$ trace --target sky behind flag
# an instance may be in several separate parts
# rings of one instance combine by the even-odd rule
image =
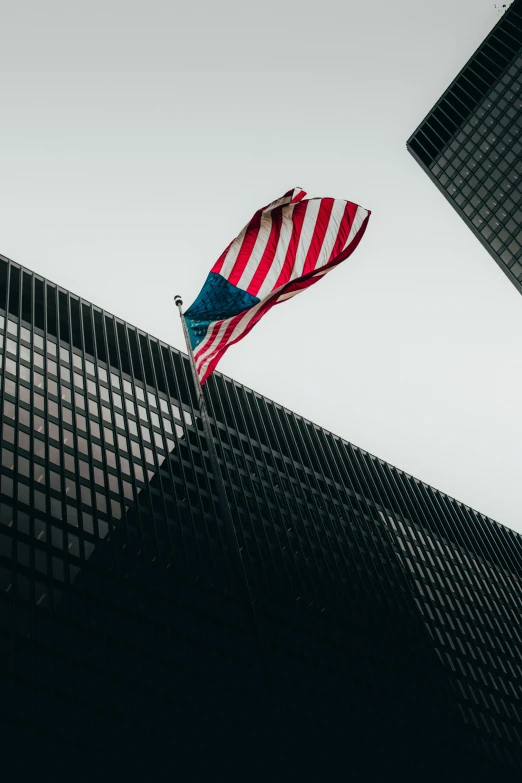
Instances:
[[[199,380],[204,383],[230,346],[242,340],[271,308],[290,299],[315,284],[351,255],[358,245],[367,227],[370,212],[353,202],[325,197],[306,199],[306,192],[300,188],[294,188],[256,212],[250,221],[224,251],[212,268],[196,300],[184,313]],[[289,318],[289,334],[298,335],[300,326]],[[279,339],[285,341],[286,334],[282,333]]]
[[[374,0],[367,2],[302,0],[298,5],[266,0],[262,6],[237,0],[201,0],[197,3],[159,0],[91,0],[90,4],[2,0],[0,189],[0,252],[184,350],[184,340],[172,297],[179,292],[187,304],[194,300],[212,263],[258,207],[299,182],[312,194],[348,198],[373,210],[368,233],[349,262],[310,292],[272,310],[270,317],[224,357],[218,369],[410,473],[522,532],[522,419],[520,415],[522,298],[406,151],[404,143],[498,19],[494,0]],[[299,324],[299,341],[287,336],[289,320]]]

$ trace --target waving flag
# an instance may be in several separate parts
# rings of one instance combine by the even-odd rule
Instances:
[[[303,199],[306,194],[301,188],[296,188],[257,212],[243,230],[224,252],[213,267],[198,297],[185,314],[185,318],[199,379],[201,384],[208,378],[229,346],[242,339],[270,308],[294,296],[315,283],[354,251],[363,235],[370,215],[369,211],[351,202],[330,198]]]

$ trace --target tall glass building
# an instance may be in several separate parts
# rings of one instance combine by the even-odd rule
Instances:
[[[520,535],[217,372],[206,385],[222,471],[239,543],[228,539],[191,384],[188,360],[182,353],[7,259],[0,256],[1,433],[0,520],[0,627],[3,764],[75,776],[91,766],[98,775],[116,767],[120,774],[170,774],[194,781],[205,775],[233,780],[273,778],[383,780],[393,775],[405,780],[516,781],[522,769],[522,548]]]
[[[522,293],[522,0],[514,0],[497,24],[407,142],[408,150],[451,204],[517,289]]]

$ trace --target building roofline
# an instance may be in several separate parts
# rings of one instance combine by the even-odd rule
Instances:
[[[505,19],[507,15],[518,11],[518,15],[522,15],[522,0],[513,0],[512,4],[509,6],[488,34],[474,51],[447,88],[432,107],[428,111],[406,142],[406,146],[410,152],[410,143],[424,124],[439,106],[462,76],[468,67],[473,61],[479,51],[486,45]]]
[[[433,486],[427,482],[377,456],[337,434],[310,420],[298,413],[254,390],[231,377],[216,370],[213,374],[231,382],[246,391],[258,396],[272,404],[298,417],[306,423],[318,428],[327,435],[331,436],[352,447],[373,459],[385,464],[426,487],[428,487],[475,514],[509,531],[516,536],[521,536],[518,532],[470,506],[445,492]],[[62,291],[69,293],[80,301],[98,309],[101,313],[106,314],[134,329],[139,333],[145,335],[159,344],[167,347],[188,360],[187,354],[179,349],[160,339],[120,317],[96,305],[92,302],[50,280],[43,275],[32,270],[0,253],[0,260],[12,265],[29,274],[38,278]],[[145,388],[149,385],[145,382]]]

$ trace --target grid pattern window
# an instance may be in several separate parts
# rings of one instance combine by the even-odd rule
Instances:
[[[1,671],[14,709],[4,711],[3,734],[22,747],[29,735],[38,759],[55,747],[74,758],[89,734],[89,755],[105,764],[118,746],[124,758],[130,744],[152,743],[154,758],[176,743],[176,753],[194,745],[193,727],[215,745],[209,763],[231,739],[246,751],[250,736],[263,736],[268,747],[278,740],[294,760],[301,742],[331,749],[332,732],[338,731],[338,748],[345,749],[348,732],[351,756],[367,770],[378,734],[387,768],[371,768],[370,779],[382,779],[393,757],[397,766],[425,779],[430,770],[439,780],[457,764],[489,779],[515,780],[521,768],[522,541],[518,535],[263,396],[216,372],[207,383],[211,421],[248,587],[239,580],[223,519],[185,355],[6,259],[0,258],[0,633],[3,649],[15,651]]]
[[[463,721],[477,730],[476,741],[487,748],[493,742],[509,755],[512,744],[522,744],[520,721],[520,700],[522,696],[522,625],[520,621],[522,589],[520,575],[480,557],[471,556],[454,542],[428,532],[408,521],[382,515],[383,521],[387,524],[396,543],[395,553],[410,573],[412,589],[417,596],[416,603],[435,646],[435,650],[450,677]]]
[[[408,148],[518,289],[522,291],[522,48],[522,6],[517,1],[509,9],[445,94],[408,141]]]

